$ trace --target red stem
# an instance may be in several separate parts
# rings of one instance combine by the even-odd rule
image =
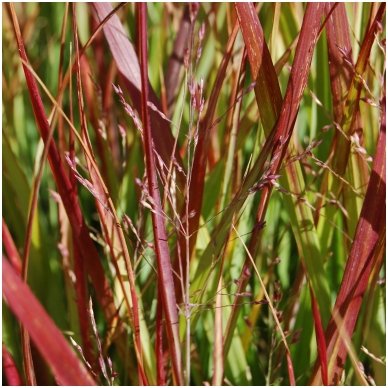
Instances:
[[[147,8],[145,3],[139,3],[138,8],[139,36],[141,80],[142,89],[141,98],[142,107],[143,135],[144,150],[146,158],[146,168],[148,184],[148,189],[153,201],[152,219],[156,253],[158,265],[158,279],[161,284],[163,307],[167,325],[167,333],[175,383],[181,386],[183,382],[181,363],[181,355],[179,342],[178,323],[178,317],[172,270],[164,218],[157,178],[155,165],[153,143],[150,119],[148,108],[148,92],[147,33]]]
[[[49,147],[48,156],[50,165],[59,193],[61,197],[74,234],[74,241],[78,246],[94,286],[98,300],[103,309],[108,321],[115,317],[116,311],[109,283],[105,276],[98,254],[97,250],[89,234],[89,231],[83,218],[80,206],[78,200],[69,195],[72,191],[72,186],[61,160],[56,144],[51,140]],[[44,142],[47,142],[50,129],[43,105],[35,79],[28,66],[28,60],[18,23],[16,16],[11,5],[12,19],[20,56],[23,62],[23,68],[37,125],[41,136]]]
[[[12,386],[19,386],[23,385],[23,383],[21,377],[17,368],[14,360],[12,356],[9,352],[4,344],[2,346],[3,372],[6,379],[7,385]]]

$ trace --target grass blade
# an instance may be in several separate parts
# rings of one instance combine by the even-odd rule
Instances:
[[[334,121],[338,126],[342,122],[345,109],[346,98],[351,84],[354,71],[354,66],[352,58],[352,49],[350,37],[348,20],[345,5],[340,3],[328,3],[326,7],[328,18],[326,26],[329,61],[329,65],[333,106]],[[350,156],[350,161],[346,176],[347,181],[358,190],[361,195],[355,196],[351,189],[345,185],[344,190],[344,202],[349,213],[359,215],[362,204],[362,197],[365,193],[369,177],[369,168],[365,156],[357,152],[353,152]],[[324,202],[324,198],[328,196],[329,176],[329,170],[325,169],[320,191],[322,195],[318,200],[316,204],[316,212],[315,219],[318,219]],[[359,108],[357,108],[354,114],[354,120],[352,128],[349,132],[361,134],[363,126],[360,119]],[[339,141],[340,131],[336,130],[333,137],[330,153],[334,156],[339,150]],[[350,236],[354,235],[357,217],[344,218],[347,226],[347,232]],[[360,145],[363,146],[363,136],[360,139]]]
[[[22,380],[18,371],[14,360],[12,356],[9,352],[4,344],[2,346],[2,356],[3,372],[5,376],[7,385],[12,386],[19,386],[23,385],[23,384]]]
[[[237,385],[338,384],[385,385],[385,225],[373,225],[377,204],[362,213],[369,182],[378,180],[374,166],[382,118],[385,72],[385,4],[381,3],[160,3],[102,3],[90,4],[45,3],[4,5],[3,20],[3,257],[22,282],[28,266],[28,288],[61,332],[74,354],[97,385]],[[31,352],[21,330],[30,335],[3,298],[3,343],[26,384],[28,371],[35,372],[37,385],[60,383],[31,337]],[[367,201],[383,202],[380,193]],[[362,237],[357,227],[365,216]]]
[[[11,264],[13,265],[14,269],[19,276],[26,282],[26,278],[22,275],[26,272],[26,266],[20,257],[14,242],[6,224],[3,218],[2,225],[2,231],[3,243]],[[30,339],[27,331],[23,325],[21,328],[21,342],[22,348],[23,364],[26,381],[29,385],[37,385],[36,380],[33,361],[31,352]]]
[[[87,153],[84,154],[87,161],[88,168],[93,186],[96,191],[96,203],[105,237],[109,246],[112,257],[112,261],[116,267],[116,274],[119,279],[122,278],[122,273],[126,273],[130,283],[130,297],[127,293],[122,280],[120,280],[130,320],[132,320],[133,331],[137,348],[136,353],[138,357],[139,381],[142,385],[147,383],[143,369],[142,354],[142,344],[140,334],[139,311],[133,270],[122,230],[112,201],[107,193],[109,193],[98,170],[89,158]],[[94,157],[88,133],[82,93],[82,88],[80,64],[80,57],[78,41],[78,33],[75,15],[75,7],[73,4],[73,24],[76,54],[77,92],[79,112],[81,120],[81,130],[83,139],[88,149],[89,154]],[[107,203],[111,214],[107,215],[105,203]],[[124,260],[120,259],[122,256]]]
[[[51,169],[53,174],[75,236],[76,236],[75,242],[78,246],[81,253],[86,263],[87,268],[92,280],[100,304],[104,309],[106,316],[109,321],[115,316],[116,312],[111,291],[100,262],[97,251],[89,235],[88,229],[83,218],[79,203],[72,197],[67,194],[72,191],[72,185],[65,171],[55,144],[52,140],[49,147],[48,155]],[[27,64],[28,60],[16,16],[11,3],[10,7],[15,34],[19,50],[20,57],[23,63],[23,68],[37,125],[43,140],[47,141],[50,130],[42,102],[34,76]]]
[[[22,271],[22,263],[17,249],[10,233],[7,225],[3,217],[2,222],[2,240],[6,253],[11,264],[16,272],[20,275],[21,275]]]
[[[268,136],[280,113],[282,104],[282,97],[274,66],[264,37],[263,31],[252,3],[238,3],[236,7],[244,40],[246,44],[249,59],[253,76],[256,81],[255,92],[261,120],[265,132]],[[302,260],[308,262],[307,268],[314,278],[315,287],[319,286],[324,292],[320,292],[320,303],[328,321],[330,308],[327,286],[322,282],[323,276],[316,277],[316,273],[323,273],[323,265],[319,261],[319,242],[314,228],[308,228],[307,225],[313,225],[313,216],[310,209],[304,201],[295,200],[291,201],[288,194],[285,198],[290,215],[293,220],[293,228]],[[280,178],[281,185],[291,193],[302,195],[306,190],[301,167],[299,161],[285,165],[286,176]],[[228,324],[225,338],[227,350],[229,346],[232,331],[235,326],[241,303],[241,297],[237,296],[234,302],[234,306]],[[272,187],[265,186],[261,195],[261,200],[256,218],[258,224],[263,223]],[[243,293],[250,278],[246,275],[250,270],[250,262],[247,257],[240,275],[238,294]],[[249,246],[250,253],[254,256],[260,244],[261,228],[255,228]],[[276,175],[281,164],[276,164],[270,173]],[[287,158],[291,155],[292,150],[288,149]]]
[[[312,306],[312,310],[314,319],[315,330],[317,345],[319,362],[320,362],[321,373],[322,381],[323,385],[328,386],[328,376],[327,357],[327,353],[325,337],[318,305],[315,297],[314,292],[310,284],[309,283],[310,294]]]
[[[158,302],[156,320],[156,331],[155,348],[157,368],[157,384],[161,386],[166,386],[166,377],[164,361],[163,335],[163,307],[162,302],[160,299]]]
[[[236,23],[232,33],[229,37],[225,53],[217,73],[217,76],[213,86],[211,96],[209,97],[208,106],[204,117],[199,124],[197,144],[196,146],[192,168],[189,180],[189,192],[186,200],[188,205],[183,207],[183,218],[184,222],[183,227],[187,231],[186,235],[181,234],[179,240],[180,251],[184,252],[180,263],[182,270],[183,283],[185,284],[187,266],[190,261],[196,241],[203,199],[208,149],[210,141],[210,134],[218,100],[225,77],[227,68],[231,57],[233,47],[238,31],[238,24]],[[187,236],[190,236],[189,241],[188,258],[186,253]]]
[[[253,259],[247,247],[243,241],[236,228],[232,225],[233,229],[237,235],[243,245],[246,252],[250,260],[256,274],[260,282],[261,287],[268,303],[273,317],[276,323],[277,329],[278,329],[282,339],[282,341],[285,347],[287,356],[287,367],[289,374],[289,379],[290,385],[296,386],[295,379],[290,353],[289,347],[277,315],[276,309],[275,309],[267,291],[265,285]]]
[[[167,99],[167,106],[170,118],[176,96],[180,73],[184,60],[185,50],[188,49],[190,36],[191,37],[193,25],[190,19],[190,5],[186,5],[180,22],[180,26],[174,44],[173,52],[170,57],[168,62],[167,71],[165,78],[165,83]]]
[[[351,337],[357,320],[361,305],[362,299],[368,285],[369,277],[381,254],[379,246],[385,242],[385,227],[386,165],[386,126],[385,93],[381,102],[381,127],[372,172],[357,229],[345,270],[334,308],[333,315],[339,314],[343,323],[339,329],[333,317],[331,320],[326,331],[326,341],[328,349],[329,369],[329,383],[338,384],[347,354],[347,349],[339,334],[342,326],[349,337]],[[320,382],[316,371],[313,378],[314,383]]]
[[[147,51],[147,8],[146,4],[142,3],[138,5],[138,13],[140,44],[140,58],[141,80],[142,91],[141,96],[144,150],[146,157],[146,167],[149,192],[153,201],[154,209],[152,212],[152,219],[156,253],[158,265],[158,276],[162,291],[163,310],[165,314],[167,326],[166,330],[169,341],[169,346],[173,370],[174,380],[177,385],[182,385],[183,381],[182,376],[181,357],[178,328],[178,317],[171,263],[163,213],[157,178],[153,147],[153,136],[149,114],[148,99],[148,86]]]
[[[141,87],[141,80],[139,62],[135,51],[132,45],[128,39],[121,23],[117,15],[113,15],[107,23],[103,26],[104,33],[115,61],[119,70],[125,78],[127,88],[131,96],[132,101],[137,111],[141,112],[141,99],[140,95]],[[178,152],[173,153],[175,141],[173,137],[167,121],[161,120],[159,114],[152,110],[150,114],[152,126],[152,133],[156,152],[160,155],[167,166],[169,166],[170,158],[174,155],[176,161],[182,169],[183,167],[181,158]],[[93,3],[93,6],[100,21],[104,19],[112,9],[111,3]],[[162,111],[161,106],[154,92],[150,88],[150,96],[149,100],[157,107],[159,111]],[[177,173],[178,182],[184,183],[184,177],[178,168]]]
[[[351,143],[350,138],[359,107],[361,92],[364,86],[363,79],[368,62],[373,43],[381,25],[381,22],[385,12],[385,3],[381,3],[371,28],[367,32],[364,38],[355,68],[351,84],[349,88],[344,106],[344,110],[340,127],[341,131],[336,147],[337,150],[341,150],[341,152],[335,152],[331,164],[331,168],[335,176],[328,185],[328,192],[335,198],[339,197],[343,188],[343,181],[336,179],[344,175],[349,161]],[[337,207],[328,205],[323,208],[319,217],[317,227],[321,242],[322,255],[326,256],[332,239],[333,231],[331,223],[326,221],[334,219],[336,213]]]
[[[214,347],[213,358],[214,370],[212,382],[212,386],[218,386],[222,385],[223,379],[224,369],[223,350],[223,346],[222,313],[222,293],[221,295],[222,287],[222,277],[221,275],[219,282],[216,299],[216,307],[214,329]]]
[[[7,261],[3,259],[2,263],[3,269],[2,279],[3,283],[3,293],[8,305],[26,329],[40,352],[52,369],[54,375],[59,384],[66,385],[95,385],[95,383],[79,359],[77,358],[60,331],[31,292],[27,285],[22,281]],[[44,327],[44,332],[40,329]]]
[[[270,154],[272,154],[272,165],[280,166],[291,135],[293,130],[298,108],[304,88],[306,85],[314,46],[316,42],[320,25],[320,20],[323,10],[321,4],[309,4],[307,8],[300,36],[297,47],[293,66],[286,93],[278,121],[272,130],[265,143],[258,158],[229,207],[225,211],[213,235],[212,241],[205,250],[200,261],[193,284],[193,290],[201,290],[201,296],[208,277],[212,260],[218,257],[220,250],[219,242],[224,240],[234,213],[239,211],[249,194],[253,192],[252,189],[263,177],[265,162]],[[320,282],[315,271],[315,280],[319,286]]]

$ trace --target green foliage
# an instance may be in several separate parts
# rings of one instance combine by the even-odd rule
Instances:
[[[312,289],[326,337],[329,382],[385,384],[385,221],[373,206],[371,191],[381,198],[386,191],[371,176],[385,177],[385,159],[382,155],[382,135],[385,131],[385,50],[385,6],[373,3],[310,5],[299,3],[265,3],[238,5],[231,3],[148,3],[146,30],[137,4],[119,4],[94,37],[93,33],[112,9],[112,5],[75,4],[76,20],[71,5],[43,3],[15,3],[16,22],[8,5],[3,4],[3,116],[2,147],[3,217],[17,251],[3,232],[3,255],[8,275],[21,281],[14,264],[24,255],[27,236],[31,238],[26,284],[12,294],[9,280],[3,290],[3,342],[24,382],[32,367],[38,383],[71,382],[125,385],[186,383],[192,385],[212,384],[216,365],[225,385],[289,385],[294,377],[297,384],[322,383],[322,341],[317,334],[317,317],[313,310]],[[342,341],[335,350],[334,312],[341,307],[356,357],[365,369],[348,360],[341,382],[331,375],[343,369],[332,365],[337,353],[347,361],[347,349]],[[41,351],[53,337],[66,342],[66,358],[84,374],[79,380],[59,365],[55,351]],[[32,366],[22,361],[31,346],[21,342],[18,322],[23,323],[32,338]],[[356,278],[348,263],[365,264],[366,279]],[[27,227],[36,182],[39,194],[29,233]],[[24,296],[39,313],[34,319],[23,314]],[[363,298],[357,308],[347,283],[358,286]],[[149,74],[148,106],[143,96],[141,76]],[[50,122],[53,126],[53,146],[43,153]],[[264,290],[245,249],[245,243],[265,286]],[[39,324],[48,323],[50,329],[39,338]],[[314,6],[316,21],[304,18]],[[29,65],[18,51],[24,43]],[[45,112],[39,111],[35,104],[41,98]],[[366,220],[380,229],[369,231]],[[41,181],[38,173],[40,163],[44,163]],[[42,367],[41,355],[52,369]],[[150,170],[157,183],[151,188]],[[22,37],[13,31],[19,23]],[[40,95],[33,94],[35,81]],[[12,376],[3,371],[7,383]],[[215,318],[221,308],[221,321]]]

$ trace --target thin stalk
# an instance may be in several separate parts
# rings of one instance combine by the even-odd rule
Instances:
[[[385,11],[385,3],[381,3],[371,28],[366,32],[354,71],[351,83],[349,87],[344,107],[342,118],[340,125],[337,129],[340,129],[341,133],[338,138],[337,149],[342,151],[335,153],[331,162],[331,168],[335,175],[328,185],[328,190],[334,198],[338,198],[342,194],[344,183],[336,178],[338,176],[344,176],[348,165],[351,147],[351,138],[353,126],[356,120],[359,107],[361,92],[364,86],[363,79],[367,66],[372,47],[381,24]],[[328,205],[323,208],[317,222],[317,229],[321,239],[322,255],[327,256],[329,247],[333,236],[333,229],[331,225],[327,220],[333,220],[336,214],[337,207]]]
[[[188,213],[193,216],[184,222],[189,222],[190,247],[189,260],[190,260],[196,240],[203,198],[203,194],[204,182],[206,170],[207,154],[210,138],[210,132],[213,121],[218,99],[221,91],[222,85],[225,79],[227,69],[232,53],[233,46],[238,32],[238,23],[236,22],[232,33],[229,37],[225,54],[218,70],[217,77],[214,83],[205,116],[199,125],[197,146],[195,150],[193,165],[189,190],[190,198]]]
[[[69,10],[69,3],[66,3],[65,10],[62,22],[60,42],[59,68],[58,71],[58,88],[57,92],[60,99],[63,96],[59,92],[62,87],[63,77],[64,55],[65,50],[66,32],[67,21]],[[61,116],[59,116],[58,121],[58,139],[59,137],[58,147],[61,154],[65,151],[65,140],[64,135],[63,120]],[[71,59],[71,54],[70,57]]]
[[[296,386],[295,379],[291,357],[291,356],[288,344],[277,315],[277,312],[273,305],[261,276],[256,266],[255,262],[246,245],[234,225],[232,227],[243,246],[250,260],[253,267],[258,278],[264,294],[270,308],[273,317],[282,339],[282,341],[286,350],[287,362],[287,367],[289,375],[289,379],[290,385]]]
[[[218,386],[222,385],[223,380],[224,368],[223,345],[222,313],[222,299],[223,279],[221,274],[218,284],[217,289],[215,309],[214,332],[214,343],[213,360],[214,370],[212,382],[212,386]]]
[[[323,7],[321,3],[308,4],[305,15],[292,69],[285,96],[278,120],[266,140],[259,155],[229,207],[225,209],[222,217],[213,234],[211,243],[206,248],[199,263],[193,284],[193,290],[199,290],[198,299],[202,298],[206,287],[204,287],[208,280],[212,269],[215,265],[214,261],[219,261],[219,254],[234,214],[239,211],[249,195],[257,191],[255,187],[261,182],[263,187],[272,187],[270,172],[280,166],[285,154],[293,129],[303,92],[306,85],[314,47],[317,39]],[[311,271],[318,286],[321,279],[316,271]],[[265,163],[271,154],[270,169],[265,170]],[[268,105],[266,114],[272,115],[271,111],[275,106]],[[213,285],[209,292],[215,291]],[[318,264],[312,261],[312,265]],[[270,93],[267,89],[265,93]],[[261,69],[257,66],[256,70]],[[264,176],[265,171],[268,175]]]
[[[28,87],[30,98],[36,119],[36,122],[42,138],[49,146],[48,157],[53,175],[74,232],[77,237],[75,241],[79,246],[95,288],[98,299],[109,321],[115,316],[116,310],[110,288],[99,260],[98,253],[91,239],[78,202],[68,195],[71,190],[71,184],[63,166],[57,147],[53,141],[48,142],[50,129],[35,79],[39,79],[29,65],[22,38],[17,18],[12,4],[10,4],[10,8],[15,35],[18,44],[19,52]],[[40,83],[48,95],[60,114],[64,114],[62,109],[48,91],[44,84]],[[74,128],[72,124],[69,119],[70,127]]]
[[[117,15],[114,15],[104,26],[103,30],[119,72],[124,76],[123,80],[136,110],[141,113],[141,79],[139,61],[133,46],[127,37],[123,26]],[[153,110],[149,112],[152,128],[151,128],[154,141],[154,146],[157,152],[162,158],[165,165],[169,165],[171,153],[175,140],[173,136],[168,122],[160,119],[160,114]],[[112,11],[112,5],[109,3],[93,3],[97,18],[100,20],[104,19]],[[177,151],[174,155],[176,162],[182,168],[177,170],[177,182],[180,189],[183,189],[184,183],[184,169],[180,154]],[[149,101],[153,103],[159,111],[162,111],[161,104],[155,93],[150,86],[147,79],[149,89]]]
[[[164,361],[163,337],[163,308],[162,301],[158,299],[157,303],[156,322],[156,333],[155,348],[157,368],[157,384],[161,386],[166,385],[166,377]],[[158,293],[160,294],[162,291],[158,287]]]
[[[379,265],[383,252],[381,248],[385,242],[386,224],[385,217],[386,201],[385,203],[386,188],[386,99],[384,90],[381,102],[381,118],[380,131],[370,180],[355,235],[345,269],[339,292],[338,293],[332,317],[326,330],[326,337],[329,365],[329,383],[334,384],[338,383],[344,366],[348,351],[340,334],[341,330],[336,323],[337,315],[342,319],[345,332],[351,338],[358,318],[364,294],[367,288],[369,279],[375,267]],[[319,383],[319,369],[316,365],[312,380],[314,384]]]
[[[77,94],[82,136],[91,157],[90,159],[85,151],[88,168],[95,189],[98,193],[96,199],[96,203],[105,237],[108,243],[112,256],[112,260],[116,267],[116,274],[119,279],[123,278],[119,267],[119,255],[115,246],[116,242],[119,244],[119,252],[124,256],[124,265],[130,284],[130,296],[127,295],[123,281],[120,281],[124,294],[127,308],[133,329],[135,341],[136,354],[138,358],[138,368],[139,384],[147,384],[147,380],[144,373],[142,355],[142,346],[140,334],[139,311],[134,276],[128,251],[122,231],[118,226],[120,224],[111,198],[96,165],[87,129],[82,90],[82,83],[80,69],[80,61],[78,41],[78,33],[73,5],[74,26],[73,24],[76,52]],[[106,215],[106,206],[101,202],[101,197],[106,201],[112,217]]]
[[[50,128],[47,139],[44,145],[44,149],[42,154],[37,154],[37,160],[36,165],[38,165],[38,169],[33,178],[33,184],[27,220],[27,224],[22,257],[22,278],[24,282],[28,283],[28,273],[30,252],[32,236],[32,229],[38,202],[39,190],[43,174],[44,167],[46,162],[49,151],[49,146],[52,140],[55,127],[54,118],[56,113],[54,110],[52,115],[49,119],[49,124]],[[36,385],[36,380],[31,352],[29,335],[23,326],[21,329],[23,356],[27,383],[30,385]],[[12,16],[14,19],[15,17],[13,8],[10,8]]]
[[[89,297],[88,292],[86,278],[85,264],[82,259],[78,248],[76,244],[73,244],[74,262],[74,272],[76,276],[76,280],[75,289],[77,301],[77,309],[79,318],[79,322],[84,354],[86,359],[91,365],[95,365],[95,358],[93,348],[91,341],[91,330],[88,312],[88,301]],[[79,58],[78,41],[78,36],[75,4],[72,4],[73,34],[77,58]],[[69,157],[72,163],[75,165],[75,137],[73,131],[70,130],[68,142],[69,144]],[[70,108],[70,120],[74,123],[73,106],[73,94],[72,73],[70,76],[69,90]],[[76,178],[72,171],[69,171],[69,176],[72,187],[72,191],[69,195],[73,196],[74,200],[78,197]],[[79,77],[79,62],[75,61],[77,65],[76,70],[77,91],[78,91]],[[72,234],[72,240],[74,241],[77,237]],[[81,110],[81,105],[78,100],[78,105]]]
[[[178,328],[178,318],[172,270],[164,218],[157,178],[156,171],[153,148],[153,142],[149,112],[148,100],[147,35],[147,5],[141,2],[138,6],[138,21],[139,25],[141,84],[142,89],[141,98],[143,129],[143,138],[146,163],[146,167],[148,186],[148,190],[153,201],[152,219],[156,253],[158,264],[158,271],[159,281],[162,285],[163,308],[167,323],[167,332],[172,363],[174,380],[177,385],[182,385],[183,381],[182,377],[181,356]]]

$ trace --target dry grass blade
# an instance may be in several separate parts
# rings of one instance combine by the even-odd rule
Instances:
[[[3,283],[3,294],[7,302],[11,309],[26,329],[37,347],[51,368],[58,383],[64,385],[95,385],[95,383],[79,359],[77,358],[60,331],[31,292],[27,285],[22,282],[22,281],[7,261],[3,259],[2,263],[3,269],[2,279]],[[46,329],[41,330],[42,326]]]
[[[215,318],[214,327],[214,346],[213,359],[214,369],[212,382],[213,386],[218,386],[222,385],[224,372],[223,338],[222,317],[222,286],[223,282],[221,275],[217,289]]]
[[[177,385],[182,385],[183,381],[182,377],[181,354],[179,341],[177,308],[169,249],[167,242],[167,237],[166,230],[157,178],[153,147],[153,136],[149,114],[148,99],[147,38],[147,5],[142,3],[138,5],[138,14],[140,45],[140,57],[141,79],[142,90],[141,97],[144,151],[146,158],[146,166],[148,186],[148,190],[153,201],[154,211],[152,211],[152,219],[156,253],[158,265],[158,280],[161,284],[163,307],[167,325],[166,329],[168,338],[172,364],[174,380]]]

